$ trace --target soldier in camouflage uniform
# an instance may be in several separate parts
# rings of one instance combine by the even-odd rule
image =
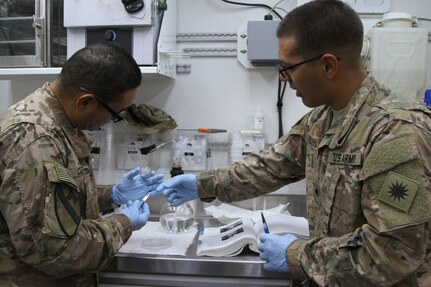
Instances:
[[[418,104],[400,104],[388,88],[380,84],[362,67],[360,56],[363,38],[363,27],[358,15],[347,5],[340,1],[316,0],[293,9],[280,23],[277,34],[279,40],[280,78],[288,82],[306,106],[315,108],[293,126],[289,134],[279,139],[272,148],[259,154],[252,154],[228,167],[195,175],[189,174],[175,177],[164,182],[157,188],[175,205],[197,197],[208,202],[216,198],[225,202],[243,200],[274,191],[285,185],[305,178],[307,210],[311,237],[306,239],[290,234],[281,236],[266,234],[261,235],[259,248],[267,270],[290,272],[292,277],[301,280],[304,286],[411,286],[430,286],[424,279],[431,269],[431,239],[430,235],[431,213],[431,112]]]
[[[138,201],[145,193],[156,188],[161,176],[153,175],[140,176],[138,168],[126,174],[114,187],[96,185],[90,161],[90,142],[82,130],[93,130],[112,120],[122,119],[119,111],[129,106],[135,97],[142,78],[140,70],[133,58],[123,49],[107,42],[89,46],[77,52],[65,64],[59,78],[52,83],[48,83],[23,100],[17,103],[0,115],[0,286],[97,286],[97,272],[107,266],[115,254],[131,235],[132,230],[142,227],[149,218],[149,206]],[[100,213],[127,202],[118,214],[113,214],[102,219]],[[93,94],[85,89],[92,90]]]

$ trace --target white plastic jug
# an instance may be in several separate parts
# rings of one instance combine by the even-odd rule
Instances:
[[[410,15],[403,13],[388,13],[383,15],[383,19],[379,26],[371,28],[368,33],[370,40],[370,55],[369,70],[372,72],[376,79],[386,85],[394,91],[400,101],[405,102],[415,102],[419,101],[426,85],[426,55],[428,40],[428,31],[424,28],[416,27],[416,21]]]

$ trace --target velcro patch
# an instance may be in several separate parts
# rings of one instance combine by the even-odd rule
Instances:
[[[419,187],[418,183],[402,175],[398,174],[394,172],[389,172],[386,178],[382,188],[378,197],[379,200],[393,207],[408,213]]]
[[[59,181],[64,182],[66,182],[72,184],[73,186],[77,186],[76,182],[71,173],[68,169],[62,166],[61,165],[55,164],[55,168]]]

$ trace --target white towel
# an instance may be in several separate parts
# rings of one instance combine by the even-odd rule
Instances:
[[[126,253],[152,254],[161,255],[176,255],[185,256],[188,248],[192,244],[198,229],[194,225],[187,232],[173,233],[169,233],[165,231],[159,222],[147,222],[147,224],[139,230],[133,232],[127,243],[120,248],[119,252]]]

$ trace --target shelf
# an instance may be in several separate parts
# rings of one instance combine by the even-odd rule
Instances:
[[[35,79],[54,79],[60,74],[61,68],[0,68],[0,80],[7,80],[26,79],[30,78]],[[157,66],[152,66],[150,67],[140,67],[143,77],[143,79],[168,79],[172,77],[160,74]]]

